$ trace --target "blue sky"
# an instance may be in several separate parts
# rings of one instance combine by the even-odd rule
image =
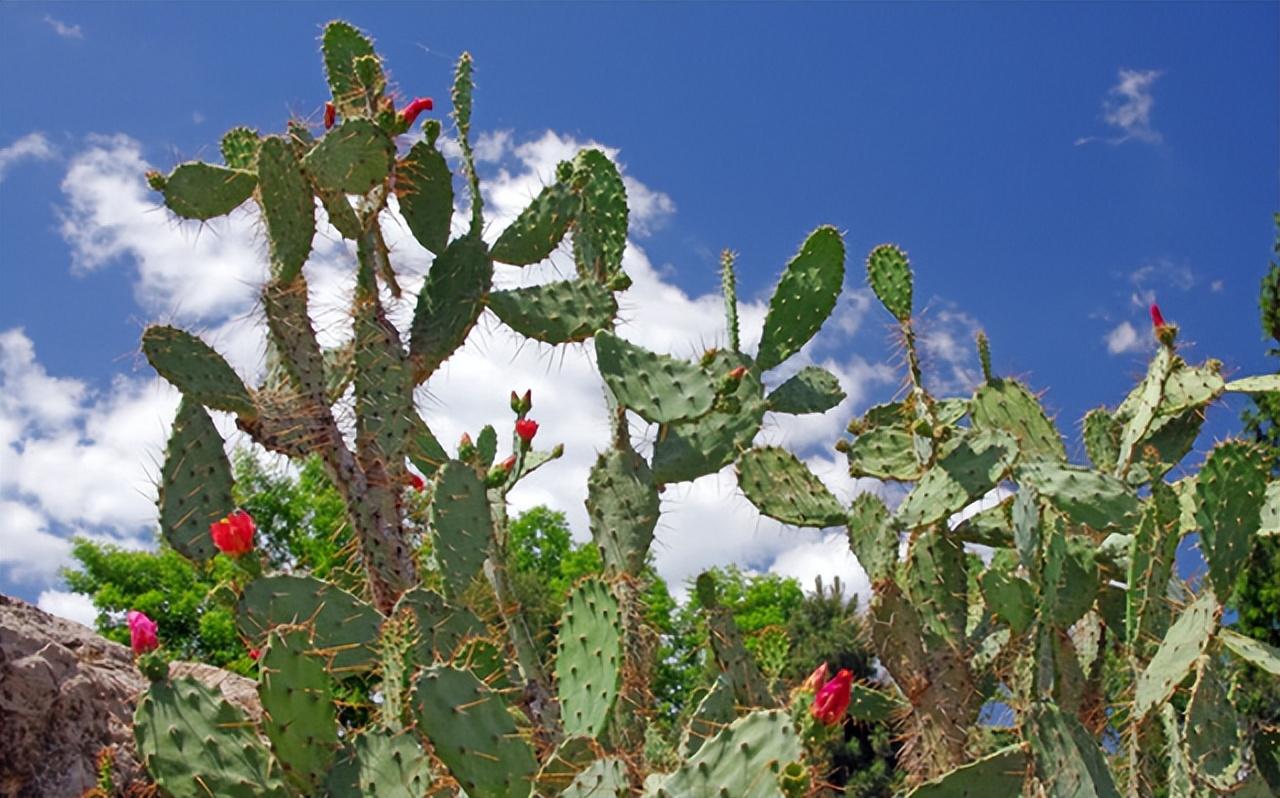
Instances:
[[[804,451],[839,492],[867,487],[841,483],[829,444],[850,413],[890,397],[898,386],[887,319],[863,290],[861,260],[874,244],[895,240],[912,254],[929,360],[940,383],[960,388],[975,372],[969,337],[978,326],[990,333],[998,371],[1020,375],[1038,389],[1079,453],[1077,420],[1092,406],[1117,403],[1143,368],[1150,346],[1145,304],[1153,296],[1181,327],[1189,358],[1220,357],[1234,374],[1268,370],[1255,305],[1280,203],[1280,4],[689,4],[265,5],[0,4],[0,215],[0,357],[5,383],[0,405],[0,502],[13,522],[0,539],[0,588],[73,615],[84,607],[58,593],[56,569],[74,532],[142,546],[148,538],[147,493],[174,399],[135,356],[143,324],[163,318],[209,333],[247,374],[255,367],[249,322],[262,244],[248,215],[200,230],[170,221],[140,186],[140,170],[214,155],[221,131],[237,123],[276,131],[290,114],[316,119],[326,97],[316,38],[326,19],[345,17],[372,34],[404,96],[433,95],[444,112],[454,58],[468,48],[477,62],[476,128],[489,144],[495,231],[560,153],[593,141],[617,152],[638,210],[630,265],[641,274],[629,326],[636,340],[685,355],[715,341],[717,320],[706,321],[720,248],[737,250],[747,321],[759,316],[780,268],[810,228],[829,222],[848,232],[849,277],[839,313],[805,357],[836,369],[852,398],[828,418],[767,431]],[[752,515],[722,476],[675,492],[660,532],[659,565],[676,580],[710,563],[734,560],[807,578],[834,556],[822,535],[780,530]],[[599,404],[589,369],[559,354],[510,351],[496,330],[452,369],[427,413],[443,436],[504,418],[501,397],[462,413],[447,400],[468,403],[484,358],[508,357],[508,372],[538,383],[547,434],[562,413],[571,456],[556,482],[582,484],[598,427],[574,438],[574,401]],[[1216,408],[1197,453],[1233,431],[1239,400]],[[521,501],[552,501],[581,516],[580,497],[550,484],[531,486]],[[693,542],[707,522],[742,528],[718,542]],[[341,247],[333,241],[318,257],[340,285]],[[406,253],[406,268],[420,275],[427,264]]]

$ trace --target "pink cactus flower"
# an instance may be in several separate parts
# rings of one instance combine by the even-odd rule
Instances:
[[[141,655],[154,650],[159,647],[158,630],[158,624],[140,611],[130,610],[127,614],[127,622],[130,632],[131,647],[135,655]]]
[[[851,696],[852,673],[847,669],[841,669],[836,676],[820,688],[815,697],[811,710],[813,717],[823,724],[829,726],[840,722],[848,708]]]
[[[740,366],[731,370],[728,374],[729,378],[736,381],[742,379],[745,375],[747,371],[746,367]]]
[[[253,549],[253,538],[256,527],[251,517],[247,512],[238,509],[222,519],[210,525],[210,534],[214,544],[220,551],[232,557],[242,556]]]
[[[1166,326],[1165,320],[1158,305],[1153,302],[1150,307],[1150,314],[1153,326],[1153,327],[1158,328]]]

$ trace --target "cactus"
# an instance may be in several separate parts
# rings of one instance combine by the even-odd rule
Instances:
[[[848,716],[896,725],[905,787],[914,796],[974,795],[1115,796],[1167,782],[1173,794],[1260,792],[1275,740],[1239,722],[1222,676],[1237,661],[1280,676],[1280,651],[1219,626],[1223,605],[1255,535],[1280,533],[1280,489],[1254,447],[1234,440],[1216,446],[1197,475],[1167,477],[1190,453],[1208,407],[1225,393],[1280,391],[1274,375],[1224,381],[1221,363],[1187,364],[1168,324],[1145,377],[1117,406],[1090,410],[1082,432],[1091,467],[1067,460],[1068,446],[1029,386],[994,375],[987,338],[977,341],[985,382],[970,396],[934,397],[927,388],[915,342],[912,268],[899,246],[880,245],[867,258],[867,283],[898,325],[908,384],[902,400],[870,408],[847,425],[852,438],[837,441],[853,475],[904,483],[897,508],[866,492],[847,506],[792,452],[754,440],[771,413],[827,413],[846,397],[832,372],[792,363],[840,302],[846,247],[836,227],[817,227],[782,271],[755,356],[741,351],[733,255],[721,257],[727,346],[692,362],[648,351],[614,334],[628,233],[625,182],[605,153],[589,149],[571,159],[490,246],[485,242],[482,188],[470,139],[476,95],[472,57],[460,58],[450,96],[471,209],[466,233],[451,238],[454,189],[436,118],[423,122],[424,138],[401,154],[399,141],[426,100],[401,113],[371,41],[346,22],[326,25],[321,48],[333,104],[319,139],[297,120],[276,136],[236,127],[222,139],[223,164],[188,163],[147,180],[177,217],[202,221],[227,214],[254,198],[267,240],[270,279],[260,291],[268,334],[268,371],[261,385],[249,386],[199,337],[165,325],[148,328],[141,347],[154,368],[184,394],[162,466],[158,516],[166,542],[198,564],[217,556],[208,527],[232,511],[232,475],[209,409],[227,413],[259,445],[294,458],[318,456],[343,499],[364,579],[351,592],[304,574],[266,573],[256,554],[240,551],[225,591],[237,597],[237,631],[262,652],[258,676],[263,718],[251,721],[192,679],[169,679],[153,638],[136,650],[152,682],[134,718],[139,751],[158,787],[172,796],[465,795],[475,798],[774,796],[826,795],[813,753],[833,718],[805,719],[806,699],[788,698],[749,649],[709,574],[695,585],[709,633],[707,686],[663,772],[646,759],[655,650],[641,601],[665,485],[734,467],[742,493],[762,514],[795,526],[844,529],[872,584],[867,635],[892,684],[851,686]],[[589,475],[587,510],[605,571],[573,588],[547,655],[509,584],[507,494],[526,476],[564,451],[532,449],[531,397],[512,396],[517,423],[505,461],[496,421],[449,456],[419,412],[413,394],[463,345],[486,307],[517,334],[550,346],[591,341],[615,434]],[[322,350],[309,312],[307,280],[318,202],[356,253],[349,328],[338,346]],[[400,274],[381,227],[392,194],[412,236],[433,258],[405,335],[382,298],[401,296]],[[571,236],[576,276],[559,282],[494,292],[494,264],[541,263]],[[1186,535],[1199,533],[1210,571],[1194,591],[1174,578],[1174,553]],[[651,457],[631,438],[626,410],[658,426]],[[996,702],[1014,716],[1008,729],[978,731],[982,709]],[[409,483],[430,497],[425,530],[410,518]],[[974,514],[972,503],[996,490],[1016,494]],[[381,708],[345,703],[362,689],[377,690]],[[964,548],[971,543],[994,549],[985,568]]]

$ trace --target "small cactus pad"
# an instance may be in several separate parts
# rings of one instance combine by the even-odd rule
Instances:
[[[913,435],[906,426],[876,426],[862,433],[845,449],[850,475],[856,478],[865,477],[903,481],[916,480],[922,476],[922,471],[913,446]]]
[[[264,730],[289,782],[308,794],[313,794],[323,782],[339,746],[337,722],[325,657],[312,652],[311,630],[305,626],[281,626],[272,631],[259,659],[260,679],[258,690],[264,713]]]
[[[920,785],[907,794],[907,798],[973,798],[978,795],[984,798],[1018,798],[1024,794],[1023,789],[1027,768],[1027,757],[1022,745],[1011,745],[949,772],[937,778]]]
[[[252,641],[261,641],[270,630],[281,625],[309,624],[312,629],[312,650],[330,656],[330,670],[335,674],[368,670],[377,662],[376,645],[382,617],[374,608],[338,587],[308,576],[282,574],[255,579],[246,586],[239,602],[237,625],[241,634]]]
[[[617,302],[608,288],[594,281],[578,279],[491,293],[489,299],[489,307],[505,324],[526,337],[551,344],[559,344],[584,341],[599,331],[609,329],[618,310]]]
[[[439,593],[420,587],[406,592],[399,600],[393,613],[397,618],[404,610],[413,613],[417,629],[414,648],[416,661],[420,663],[447,662],[453,661],[463,650],[463,646],[466,641],[487,636],[487,630],[482,621],[469,609],[451,605]]]
[[[944,457],[924,474],[896,512],[896,520],[902,525],[910,528],[926,526],[946,519],[995,487],[1006,475],[1017,453],[1017,440],[1007,433],[996,431],[984,431],[967,435]]]
[[[573,186],[581,197],[574,229],[573,248],[579,276],[604,282],[622,272],[622,263],[628,227],[628,211],[625,186],[615,165],[602,151],[592,149],[579,152],[573,163]]]
[[[889,522],[889,512],[883,501],[872,493],[861,493],[854,500],[848,516],[847,527],[850,547],[872,584],[893,576],[897,566],[899,545],[898,533]]]
[[[909,321],[912,313],[912,274],[906,253],[897,246],[890,244],[884,244],[873,249],[866,260],[868,283],[887,310],[901,322]]]
[[[615,758],[603,758],[593,762],[575,777],[571,784],[560,794],[560,798],[628,798],[631,794],[626,767],[622,760]]]
[[[481,571],[489,550],[491,524],[489,504],[484,483],[472,467],[458,461],[450,461],[441,468],[437,474],[430,512],[430,530],[435,558],[439,564],[447,594],[456,597],[466,590]]]
[[[425,379],[463,343],[483,309],[493,276],[493,263],[482,240],[477,236],[468,235],[454,240],[433,262],[417,301],[410,332],[410,348],[419,382]]]
[[[1009,568],[1000,566],[994,562],[980,577],[981,589],[986,606],[997,619],[1009,625],[1014,634],[1020,634],[1029,629],[1035,618],[1035,592],[1031,585],[1025,580],[1013,574]]]
[[[1099,585],[1099,578],[1092,541],[1082,536],[1066,537],[1066,526],[1058,517],[1051,526],[1045,553],[1042,583],[1040,587],[1042,603],[1041,615],[1064,629],[1068,628],[1083,616],[1093,604]]]
[[[417,680],[413,702],[419,730],[430,740],[436,755],[471,798],[527,798],[537,764],[530,746],[518,733],[513,719],[502,699],[468,671],[437,665],[423,670]]]
[[[845,510],[817,476],[793,454],[778,447],[752,448],[740,458],[737,467],[739,484],[747,498],[762,514],[783,522],[797,526],[821,528],[844,525],[846,518]]]
[[[1229,441],[1214,448],[1199,473],[1196,489],[1196,519],[1201,530],[1203,550],[1209,566],[1209,578],[1215,589],[1223,596],[1230,596],[1239,572],[1248,559],[1254,536],[1261,525],[1261,510],[1265,497],[1271,461],[1258,447],[1242,441]]]
[[[848,714],[856,720],[868,723],[890,721],[893,717],[909,712],[910,706],[908,702],[882,689],[876,689],[856,681],[851,688]]]
[[[1220,372],[1220,365],[1215,363],[1203,366],[1195,367],[1176,362],[1163,386],[1163,397],[1158,410],[1158,415],[1172,415],[1193,409],[1202,409],[1220,396],[1226,386]]]
[[[1271,375],[1261,375],[1243,378],[1231,381],[1224,386],[1226,391],[1259,394],[1280,392],[1280,375],[1273,374]]]
[[[1005,431],[1016,438],[1024,457],[1036,459],[1042,458],[1065,461],[1066,453],[1061,437],[1036,398],[1025,386],[1013,380],[998,379],[979,387],[970,404],[969,413],[975,428]]]
[[[736,714],[733,685],[730,675],[721,673],[701,697],[682,734],[679,750],[686,759],[693,756],[702,745],[734,721]]]
[[[142,339],[143,352],[155,370],[191,399],[210,408],[252,417],[255,413],[254,403],[243,383],[222,356],[196,336],[177,328],[163,325],[154,325],[147,328]]]
[[[222,440],[205,409],[190,398],[182,398],[166,449],[158,493],[159,522],[162,536],[179,553],[196,562],[207,560],[217,553],[209,534],[210,525],[229,514],[235,507],[232,495],[233,478]]]
[[[732,686],[736,703],[746,707],[773,706],[775,702],[765,678],[751,653],[746,649],[741,633],[729,608],[718,605],[716,597],[717,588],[711,574],[705,572],[697,578],[696,589],[704,608],[710,647],[716,664]]]
[[[337,110],[344,116],[367,113],[362,85],[358,79],[354,62],[357,57],[374,55],[373,43],[355,27],[345,22],[336,20],[327,24],[324,31],[322,43],[323,58],[329,84]]]
[[[1119,443],[1120,427],[1111,414],[1103,407],[1088,410],[1083,420],[1083,438],[1086,452],[1096,468],[1103,471],[1109,471],[1113,469],[1119,456]]]
[[[1053,703],[1042,702],[1036,704],[1027,715],[1027,730],[1035,761],[1037,775],[1048,798],[1120,798],[1098,744],[1074,716],[1066,714]]]
[[[708,368],[714,374],[727,374],[739,366],[747,369],[731,392],[719,398],[711,411],[695,420],[677,423],[664,428],[654,444],[653,465],[655,479],[662,484],[692,480],[716,472],[733,461],[750,446],[760,428],[766,407],[763,397],[763,387],[757,375],[750,369],[751,361],[747,356],[720,349],[713,357]]]
[[[699,365],[648,351],[609,332],[601,332],[594,337],[598,368],[607,386],[620,404],[651,422],[662,423],[698,418],[710,410],[717,393],[714,379]]]
[[[1169,629],[1154,656],[1137,680],[1134,698],[1134,711],[1140,720],[1153,708],[1165,702],[1172,694],[1174,690],[1186,677],[1198,659],[1204,652],[1217,626],[1220,609],[1217,598],[1212,591],[1207,591],[1187,607]]]
[[[561,620],[557,645],[556,674],[565,733],[595,738],[603,733],[619,691],[622,665],[622,623],[617,600],[604,582],[595,577],[580,582],[567,598]]]
[[[834,309],[840,292],[843,288],[845,249],[841,235],[834,227],[823,226],[811,233],[798,252],[787,265],[771,300],[764,325],[757,361],[761,372],[773,368],[799,351],[817,332]]]
[[[384,182],[391,171],[394,162],[395,145],[385,132],[370,120],[356,118],[343,122],[329,131],[303,159],[303,164],[307,172],[318,184],[326,189],[343,193],[363,195]]]
[[[1248,744],[1241,736],[1240,721],[1219,675],[1220,666],[1214,656],[1203,656],[1198,660],[1196,680],[1187,708],[1184,732],[1184,742],[1186,757],[1196,778],[1217,791],[1228,792],[1235,788],[1244,765],[1243,756]]]
[[[358,735],[330,774],[327,785],[329,798],[420,798],[426,794],[433,779],[429,759],[414,734],[409,732],[397,733],[382,729],[371,728]]]
[[[267,750],[258,737],[253,725],[217,691],[189,676],[178,679],[153,682],[138,704],[134,718],[134,733],[138,751],[150,777],[172,798],[207,798],[212,795],[234,798],[285,798],[288,794],[281,783]]]
[[[299,273],[310,254],[316,229],[314,196],[291,145],[282,137],[274,136],[263,140],[258,158],[259,200],[268,237],[272,276],[284,283],[292,281]]]
[[[653,474],[644,459],[624,444],[622,448],[614,447],[601,454],[592,469],[588,481],[587,508],[592,536],[601,553],[603,564],[613,573],[639,574],[647,560],[659,514],[659,498]]]
[[[580,200],[565,182],[556,182],[545,187],[502,233],[492,247],[492,254],[495,261],[512,265],[523,266],[537,263],[549,257],[560,243],[573,222]]]
[[[1038,462],[1019,465],[1016,476],[1019,483],[1033,488],[1057,508],[1068,515],[1076,523],[1086,525],[1096,530],[1128,526],[1135,522],[1140,511],[1140,505],[1132,490],[1124,483],[1116,479],[1080,466],[1055,463]]]
[[[718,798],[723,795],[738,798],[782,798],[777,776],[785,764],[802,759],[803,753],[799,737],[786,714],[778,709],[753,712],[737,720],[700,747],[698,751],[675,772],[663,780],[654,782],[645,793],[646,798]]]
[[[596,760],[599,747],[595,741],[586,737],[569,737],[560,743],[544,762],[536,777],[534,789],[534,795],[538,798],[558,798],[580,773],[587,769]]]
[[[435,254],[440,254],[447,248],[453,211],[452,173],[443,156],[433,145],[424,140],[416,143],[396,166],[395,189],[400,211],[410,231],[421,245]]]
[[[835,375],[825,369],[815,366],[807,366],[793,376],[770,393],[767,400],[771,411],[792,414],[824,413],[840,404],[847,397]]]
[[[1219,638],[1226,647],[1242,659],[1276,676],[1280,676],[1280,649],[1254,638],[1243,635],[1228,629],[1224,629],[1219,631]]]
[[[236,127],[227,131],[223,136],[220,143],[220,149],[224,163],[228,168],[253,172],[256,168],[260,142],[258,133],[254,130],[246,127]]]
[[[258,181],[253,173],[199,162],[188,162],[180,165],[164,180],[162,190],[166,207],[182,218],[203,221],[228,214],[249,199]]]

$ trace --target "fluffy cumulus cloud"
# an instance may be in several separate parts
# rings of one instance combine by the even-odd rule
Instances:
[[[1140,352],[1148,348],[1147,344],[1138,333],[1134,325],[1128,321],[1124,321],[1112,328],[1103,338],[1108,352],[1113,355]]]
[[[0,337],[4,384],[0,399],[0,498],[13,522],[0,532],[0,579],[48,587],[42,599],[49,609],[85,622],[92,614],[83,600],[55,590],[54,575],[68,560],[67,536],[78,532],[132,546],[145,545],[153,533],[155,480],[177,393],[158,379],[122,376],[103,388],[46,373],[24,332],[10,329]],[[77,270],[121,268],[133,281],[140,306],[151,316],[201,332],[251,384],[262,374],[264,333],[254,294],[265,276],[265,247],[256,215],[248,208],[209,224],[178,223],[157,204],[140,177],[149,167],[138,141],[118,136],[94,138],[71,160],[64,183],[63,232]],[[588,471],[610,436],[603,395],[590,344],[550,347],[517,337],[487,312],[466,343],[417,394],[419,409],[439,438],[448,444],[491,423],[509,435],[508,391],[532,389],[540,445],[565,444],[565,458],[530,477],[511,496],[516,511],[542,502],[566,511],[577,534],[586,537],[585,488]],[[655,548],[657,567],[679,593],[684,582],[708,566],[736,562],[750,569],[794,576],[806,583],[838,577],[864,599],[870,586],[840,534],[830,530],[794,530],[760,516],[741,494],[730,468],[718,474],[666,488]],[[799,452],[842,501],[879,485],[851,479],[831,444],[851,415],[890,392],[901,378],[897,367],[848,354],[872,302],[866,291],[847,292],[823,332],[769,382],[775,384],[805,364],[818,364],[835,373],[847,395],[839,408],[821,416],[768,418],[758,440],[785,445]],[[690,294],[674,283],[633,237],[623,259],[634,286],[620,297],[620,335],[651,349],[689,358],[726,341],[720,296]],[[591,143],[548,132],[522,141],[513,133],[487,134],[476,144],[483,161],[487,238],[494,238],[554,175],[555,166]],[[351,334],[344,300],[353,283],[354,251],[324,224],[307,269],[315,320],[323,342],[333,345]],[[971,350],[973,320],[949,306],[934,313],[922,336],[926,357],[944,366],[942,379],[957,385],[974,381]],[[406,292],[400,300],[389,300],[392,320],[404,329],[431,261],[392,209],[386,234]],[[622,153],[605,148],[624,168],[634,235],[656,230],[675,210],[671,198],[626,174]],[[567,244],[544,263],[522,269],[498,265],[495,281],[499,287],[534,285],[574,273]],[[744,347],[756,346],[767,308],[763,302],[745,302],[740,311]],[[646,451],[656,430],[633,418],[633,433]],[[232,446],[241,443],[227,417],[217,418]]]
[[[54,147],[42,133],[34,132],[21,137],[10,144],[0,148],[0,181],[2,181],[9,169],[18,163],[27,160],[48,160],[54,158],[56,154]]]
[[[1162,134],[1152,126],[1151,116],[1155,103],[1152,87],[1162,73],[1157,70],[1136,70],[1121,68],[1118,74],[1117,83],[1111,87],[1103,101],[1102,120],[1116,131],[1112,136],[1091,136],[1079,138],[1075,142],[1077,146],[1098,141],[1114,144],[1135,141],[1159,145],[1163,140]]]

